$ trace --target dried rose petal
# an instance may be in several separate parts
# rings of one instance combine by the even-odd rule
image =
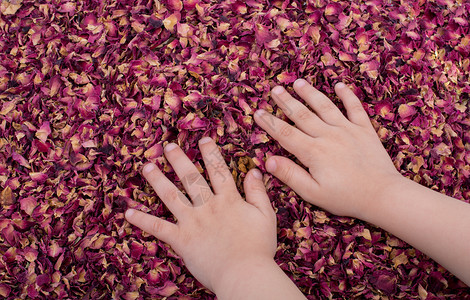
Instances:
[[[413,106],[405,105],[407,104],[403,104],[399,106],[398,111],[399,114],[402,119],[407,119],[415,114],[416,114],[416,110]]]
[[[177,24],[178,20],[175,14],[173,14],[163,20],[163,24],[167,30],[173,31],[176,24]]]
[[[277,76],[278,81],[283,84],[288,84],[294,82],[297,78],[295,72],[283,72]]]
[[[5,15],[12,15],[16,13],[21,7],[22,0],[6,0],[1,2],[0,5],[0,12]]]
[[[277,37],[276,34],[274,34],[270,28],[261,24],[256,24],[255,29],[254,28],[255,32],[256,42],[260,45],[267,43],[266,44],[272,41]]]
[[[33,197],[28,197],[19,200],[21,207],[21,209],[25,211],[28,215],[31,215],[33,211],[36,207],[38,205],[37,200]]]
[[[6,284],[2,284],[4,283],[0,284],[0,296],[2,296],[6,298],[7,297],[8,297],[11,291],[11,287]]]

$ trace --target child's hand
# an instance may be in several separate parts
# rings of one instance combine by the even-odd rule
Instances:
[[[255,115],[256,122],[282,145],[287,150],[294,155],[308,168],[308,172],[288,158],[277,156],[270,157],[266,162],[266,169],[296,191],[304,200],[321,207],[335,214],[362,218],[378,196],[396,179],[402,179],[380,141],[360,101],[351,90],[341,83],[336,85],[335,90],[347,110],[348,119],[342,113],[327,97],[300,78],[294,84],[295,91],[312,108],[313,112],[293,97],[280,85],[271,90],[275,102],[296,125],[296,128],[262,110],[257,111]]]
[[[209,138],[202,138],[199,145],[214,191],[212,191],[203,177],[181,149],[174,144],[166,145],[165,155],[183,184],[185,189],[192,200],[192,203],[183,195],[173,183],[168,180],[154,164],[147,164],[142,172],[158,195],[178,220],[177,225],[143,212],[131,209],[126,212],[126,219],[131,223],[169,244],[183,259],[188,269],[200,282],[213,291],[219,288],[226,291],[227,282],[236,282],[241,275],[248,279],[250,274],[234,274],[237,273],[250,273],[251,267],[267,262],[275,266],[273,258],[276,250],[276,218],[265,189],[259,170],[252,170],[248,173],[244,182],[246,201],[240,196],[232,177],[214,141]]]

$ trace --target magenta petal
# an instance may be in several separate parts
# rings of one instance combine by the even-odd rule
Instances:
[[[51,276],[48,274],[41,274],[43,275],[38,275],[36,279],[36,282],[38,286],[43,286],[49,284],[51,281]]]
[[[131,245],[130,246],[130,251],[131,257],[135,259],[139,259],[142,254],[144,249],[143,245],[137,242],[133,241]]]
[[[256,42],[260,45],[271,42],[273,40],[277,37],[275,33],[273,33],[272,29],[266,26],[260,24],[256,24],[255,27],[255,32]]]

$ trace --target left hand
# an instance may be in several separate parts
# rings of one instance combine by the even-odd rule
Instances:
[[[240,195],[229,170],[214,141],[206,137],[198,142],[214,191],[209,186],[196,167],[176,144],[168,144],[165,149],[165,155],[183,184],[192,201],[188,200],[168,178],[164,176],[157,166],[151,163],[144,166],[143,174],[161,199],[177,219],[177,225],[152,215],[133,209],[126,210],[126,219],[131,223],[169,244],[182,259],[189,270],[202,284],[213,291],[224,281],[229,281],[223,276],[244,276],[240,274],[234,275],[233,272],[243,272],[243,265],[252,265],[254,261],[273,260],[277,245],[276,236],[276,217],[266,192],[259,170],[253,169],[247,173],[244,183],[246,202]]]

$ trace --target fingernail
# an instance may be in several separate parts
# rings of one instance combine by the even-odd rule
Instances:
[[[166,145],[165,150],[167,152],[169,152],[178,147],[177,146],[175,143],[170,143]]]
[[[143,169],[144,174],[145,173],[149,173],[153,170],[155,169],[155,165],[152,163],[148,163],[150,164],[145,165]]]
[[[205,144],[211,141],[212,139],[209,137],[204,137],[200,139],[199,143],[201,144]]]
[[[301,88],[299,87],[303,87],[306,83],[307,82],[303,79],[297,79],[294,84],[295,86]]]
[[[284,92],[284,88],[280,86],[277,86],[273,88],[272,92],[275,94],[279,95],[283,93]]]
[[[262,109],[260,109],[256,111],[255,114],[255,115],[259,117],[263,116],[266,112]]]
[[[342,82],[340,82],[335,85],[339,88],[343,88],[347,86]]]
[[[258,179],[262,179],[262,175],[260,171],[258,169],[254,169],[252,172],[253,176]]]
[[[277,167],[276,163],[274,159],[269,159],[266,163],[266,170],[271,173],[275,171]]]
[[[126,220],[127,219],[129,219],[135,212],[135,210],[133,209],[128,209],[125,213]]]

